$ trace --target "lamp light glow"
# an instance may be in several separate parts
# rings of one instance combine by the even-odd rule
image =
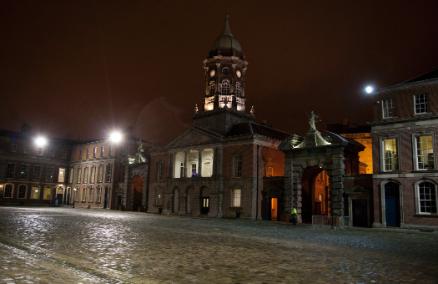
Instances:
[[[370,85],[366,85],[368,86],[365,86],[364,90],[366,94],[371,94],[373,93],[375,89],[374,86]]]
[[[116,144],[120,144],[123,140],[123,133],[121,131],[117,130],[113,130],[110,134],[109,137],[109,141],[112,143]]]
[[[45,137],[40,135],[36,137],[35,136],[34,143],[38,148],[44,148],[48,143],[48,139]]]

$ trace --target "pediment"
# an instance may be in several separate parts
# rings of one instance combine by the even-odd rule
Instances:
[[[222,137],[218,134],[210,132],[209,131],[193,127],[187,130],[183,133],[170,142],[167,146],[167,148],[181,148],[200,145],[213,144],[218,143],[222,141]]]

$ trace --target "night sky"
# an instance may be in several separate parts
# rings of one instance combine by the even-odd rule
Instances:
[[[246,84],[247,108],[255,104],[257,120],[266,120],[275,127],[288,132],[303,133],[307,128],[308,113],[313,110],[319,114],[322,124],[347,121],[361,123],[372,120],[372,98],[363,96],[362,87],[370,81],[380,87],[390,85],[438,68],[438,1],[186,1],[78,1],[36,1],[2,0],[0,4],[0,128],[18,130],[23,123],[28,123],[36,130],[51,136],[78,139],[90,139],[104,136],[108,129],[116,127],[134,129],[134,133],[154,142],[164,142],[184,131],[190,125],[195,103],[201,104],[204,93],[204,76],[202,63],[216,38],[222,32],[225,14],[229,14],[232,32],[240,42],[249,63]]]

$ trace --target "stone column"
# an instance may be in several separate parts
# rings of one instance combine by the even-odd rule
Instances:
[[[217,217],[223,217],[223,202],[224,190],[223,169],[223,149],[221,146],[215,149],[213,158],[215,162],[212,164],[216,167],[214,167],[213,172],[216,177],[218,181],[217,187],[218,199],[218,208]]]
[[[344,175],[345,173],[344,158],[342,153],[337,153],[332,156],[332,164],[329,170],[330,183],[331,191],[331,213],[336,223],[333,225],[343,226],[343,221],[344,205],[343,201],[344,185]]]

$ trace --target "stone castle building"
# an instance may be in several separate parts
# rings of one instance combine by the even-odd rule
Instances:
[[[268,125],[256,121],[254,107],[248,107],[246,100],[245,83],[248,65],[241,45],[231,32],[227,17],[223,31],[217,38],[203,63],[205,78],[205,88],[201,104],[195,105],[192,126],[164,146],[153,146],[130,136],[121,146],[113,145],[106,139],[89,141],[51,140],[50,147],[43,149],[33,146],[30,131],[15,132],[0,131],[0,204],[19,205],[69,205],[82,208],[104,208],[176,215],[273,220],[288,220],[292,208],[298,209],[298,222],[342,226],[366,226],[421,227],[438,228],[438,179],[436,161],[438,121],[438,73],[434,72],[380,91],[377,96],[376,118],[371,126],[351,128],[340,125],[329,127],[330,131],[322,131],[317,128],[317,116],[312,112],[309,121],[309,130],[304,136],[287,134]]]

